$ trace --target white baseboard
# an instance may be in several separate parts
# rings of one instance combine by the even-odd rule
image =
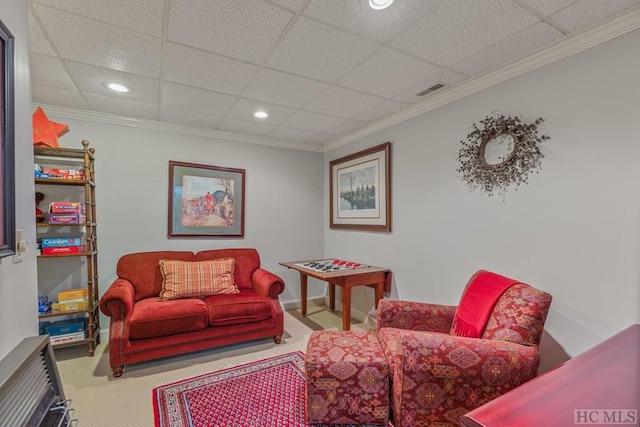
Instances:
[[[352,307],[351,312],[351,318],[360,322],[365,322],[369,314],[361,311]],[[301,309],[301,300],[291,300],[293,301],[281,302],[283,310]],[[328,307],[330,305],[328,296],[321,296],[308,299],[308,302],[312,302],[318,305],[324,305]],[[341,301],[337,300],[335,302],[335,311],[342,311],[342,306]]]
[[[351,318],[363,323],[365,322],[368,316],[368,313],[365,313],[357,309],[353,308],[353,306],[352,305],[351,312]],[[338,311],[342,311],[342,306],[341,301],[336,300],[335,303],[335,310]],[[325,295],[324,300],[324,304],[329,307],[329,297]]]
[[[281,307],[282,305],[283,310],[287,311],[288,310],[297,309],[301,308],[301,300],[290,300],[292,301],[281,302]],[[308,302],[312,302],[320,305],[325,304],[325,297],[323,296],[319,296],[317,297],[313,297],[308,299]]]

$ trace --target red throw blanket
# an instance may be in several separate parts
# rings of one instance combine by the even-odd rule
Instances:
[[[457,336],[480,338],[482,335],[494,306],[497,301],[506,290],[512,285],[521,282],[487,271],[481,270],[474,275],[462,296],[454,316],[452,328],[453,334]]]

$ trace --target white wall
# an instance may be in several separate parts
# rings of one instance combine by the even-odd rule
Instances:
[[[23,256],[23,263],[13,264],[11,256],[0,260],[0,360],[26,336],[37,335],[37,302],[35,254],[34,188],[32,166],[33,161],[31,115],[31,94],[28,49],[27,2],[20,0],[2,0],[0,11],[0,19],[15,38],[15,115],[16,119],[15,128],[16,143],[15,152],[16,176],[16,228],[24,230],[24,239],[30,243],[32,249]]]
[[[48,113],[51,120],[69,124],[70,132],[59,139],[61,147],[81,148],[81,141],[85,138],[96,151],[96,187],[98,234],[99,287],[101,295],[116,277],[115,269],[118,258],[127,253],[156,250],[197,250],[233,247],[254,247],[259,251],[263,266],[283,278],[287,285],[279,300],[284,303],[301,299],[297,273],[280,266],[279,262],[321,257],[323,252],[323,222],[324,202],[322,198],[323,184],[322,154],[318,153],[197,137],[139,128],[61,118]],[[246,169],[245,220],[245,238],[167,239],[168,197],[168,160]],[[323,295],[324,288],[310,289],[310,296]],[[109,325],[103,322],[104,329]]]
[[[640,31],[636,31],[380,132],[325,154],[325,196],[328,200],[328,161],[386,141],[392,141],[393,232],[389,234],[329,230],[326,214],[325,255],[391,268],[396,273],[392,298],[456,304],[467,278],[481,267],[514,277],[553,294],[554,299],[546,327],[548,334],[543,341],[543,362],[562,358],[563,351],[572,357],[640,319],[640,146],[638,138],[640,134],[640,47]],[[520,116],[528,122],[543,116],[540,130],[552,138],[543,144],[542,170],[516,191],[509,191],[505,199],[469,192],[457,173],[459,142],[466,138],[472,124],[495,112]],[[370,292],[365,304],[356,308],[366,313],[373,304]]]

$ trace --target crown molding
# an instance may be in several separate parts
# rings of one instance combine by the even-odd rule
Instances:
[[[69,119],[124,126],[156,131],[224,140],[228,141],[239,142],[296,150],[318,152],[324,152],[322,145],[318,144],[310,144],[279,140],[266,137],[211,129],[195,127],[152,120],[142,119],[92,111],[40,104],[34,104],[33,108],[40,106],[45,110],[47,114],[58,118]]]
[[[337,138],[323,145],[325,153],[430,111],[541,67],[585,50],[619,36],[640,28],[640,5],[630,9],[603,22],[567,36],[556,43],[536,50],[499,68],[440,90],[436,92],[428,98],[380,121],[374,123],[343,137]]]

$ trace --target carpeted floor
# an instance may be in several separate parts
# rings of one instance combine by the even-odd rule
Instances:
[[[55,354],[66,397],[71,399],[79,425],[91,427],[150,427],[154,425],[153,409],[151,398],[154,388],[189,378],[283,354],[298,351],[304,352],[311,332],[315,330],[341,328],[341,313],[329,311],[326,306],[309,304],[307,317],[303,319],[297,310],[285,312],[285,334],[281,345],[275,345],[271,339],[261,340],[198,352],[182,356],[153,361],[125,367],[124,376],[115,380],[111,375],[105,339],[98,347],[94,357],[87,357],[85,347],[73,347],[56,350]],[[354,322],[351,329],[367,330],[366,325]]]

